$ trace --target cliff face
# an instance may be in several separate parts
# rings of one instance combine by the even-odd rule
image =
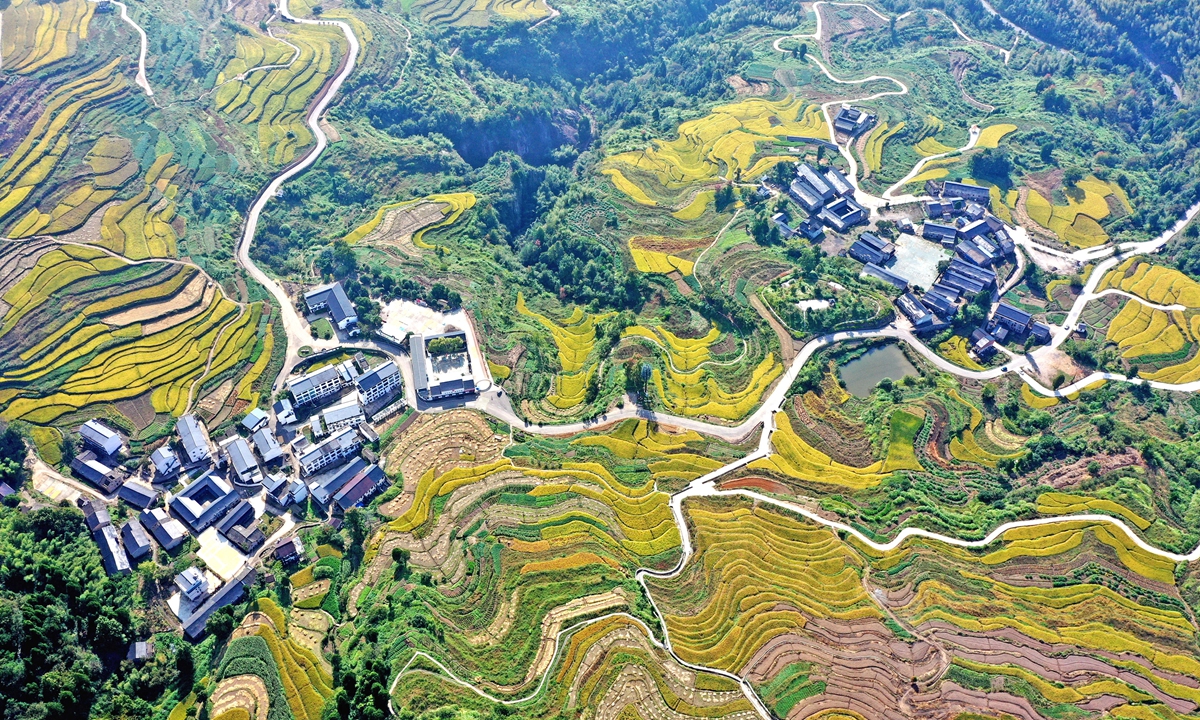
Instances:
[[[572,111],[560,111],[553,113],[533,110],[487,117],[481,120],[464,119],[456,136],[449,136],[459,154],[474,167],[483,166],[495,153],[507,151],[515,153],[530,165],[543,165],[552,162],[552,151],[564,145],[574,145],[577,140],[577,133],[573,122],[568,121],[571,116],[579,117]]]

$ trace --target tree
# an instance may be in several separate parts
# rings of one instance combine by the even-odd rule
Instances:
[[[410,551],[397,547],[392,549],[391,557],[396,566],[394,573],[394,577],[398,580],[406,578],[409,573],[408,565],[411,555]]]
[[[972,177],[990,181],[1005,187],[1011,184],[1010,176],[1013,170],[1013,163],[1007,148],[989,148],[971,156],[970,165]]]
[[[1082,169],[1078,167],[1073,166],[1066,169],[1063,176],[1063,185],[1069,188],[1073,188],[1077,186],[1079,182],[1083,179],[1084,173]]]

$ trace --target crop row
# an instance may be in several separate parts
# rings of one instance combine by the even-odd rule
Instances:
[[[848,619],[879,616],[866,595],[859,576],[859,560],[832,532],[805,522],[761,509],[738,508],[726,511],[693,506],[689,512],[695,528],[696,560],[705,568],[702,575],[693,574],[693,582],[704,582],[707,601],[693,614],[666,612],[665,618],[673,647],[683,660],[737,673],[762,645],[773,637],[805,627],[806,616]],[[687,586],[676,589],[659,582],[656,594],[670,604],[675,593],[690,600],[684,602],[690,606],[698,590]]]
[[[882,167],[882,155],[885,143],[905,127],[905,122],[901,122],[889,128],[888,122],[882,120],[872,131],[867,140],[865,147],[865,160],[868,170],[872,172],[878,172]]]
[[[0,52],[5,70],[22,74],[31,74],[44,67],[70,56],[78,41],[87,39],[89,25],[97,5],[87,0],[60,0],[56,2],[39,2],[35,0],[15,0],[4,8],[4,31],[0,38]]]
[[[1065,242],[1083,248],[1100,245],[1107,241],[1108,235],[1098,223],[1111,213],[1105,198],[1114,193],[1114,187],[1089,175],[1068,192],[1066,205],[1053,205],[1034,189],[1030,189],[1027,196],[1026,205],[1029,216],[1037,223],[1056,233]]]
[[[842,486],[856,490],[877,486],[886,476],[883,462],[877,462],[865,468],[857,468],[833,461],[829,456],[813,448],[797,435],[786,412],[781,411],[775,414],[776,430],[771,434],[772,454],[766,458],[755,460],[749,464],[749,468],[773,472],[783,476],[803,481]]]
[[[91,104],[111,97],[126,88],[126,80],[118,69],[124,58],[116,58],[110,63],[78,79],[58,87],[46,97],[44,110],[22,141],[5,160],[0,169],[0,221],[12,213],[50,174],[70,146],[70,131],[80,112]]]
[[[1187,320],[1182,313],[1176,311],[1168,312],[1151,307],[1136,300],[1129,300],[1111,322],[1106,335],[1108,341],[1116,344],[1121,348],[1123,357],[1130,359],[1148,355],[1161,355],[1180,351],[1192,341]]]
[[[726,391],[706,368],[700,368],[687,372],[679,372],[668,365],[665,376],[660,368],[654,368],[651,375],[651,383],[669,411],[689,417],[710,416],[728,420],[737,420],[751,412],[773,381],[782,374],[784,369],[772,353],[768,353],[753,370],[746,386],[741,391]]]
[[[1098,286],[1098,290],[1116,288],[1158,304],[1180,304],[1190,308],[1200,308],[1200,283],[1176,269],[1143,262],[1135,258],[1130,258],[1108,273]]]

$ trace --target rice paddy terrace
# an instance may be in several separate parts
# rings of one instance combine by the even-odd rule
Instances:
[[[73,427],[99,416],[128,434],[134,455],[160,441],[185,411],[225,429],[264,400],[313,339],[294,306],[295,288],[339,278],[353,294],[369,337],[384,304],[401,299],[469,311],[492,383],[476,401],[384,420],[373,452],[392,488],[332,528],[311,509],[296,517],[311,557],[294,567],[263,559],[274,586],[259,582],[194,653],[195,677],[163,688],[148,716],[183,719],[452,718],[1128,718],[1167,720],[1200,716],[1200,403],[1200,288],[1175,250],[1200,205],[1171,228],[1139,211],[1181,214],[1180,198],[1154,199],[1147,143],[1095,111],[1064,113],[1055,97],[1106,98],[1129,90],[1107,65],[1066,63],[1054,49],[951,8],[887,14],[883,7],[834,2],[715,16],[692,47],[684,33],[636,73],[566,68],[561,51],[617,11],[602,3],[452,2],[144,4],[11,0],[0,13],[0,363],[0,419],[29,437],[42,460],[61,467]],[[931,342],[895,318],[892,290],[860,275],[839,232],[811,242],[779,235],[775,212],[801,214],[784,189],[796,160],[841,169],[880,233],[917,214],[926,181],[964,180],[988,187],[988,210],[1012,227],[1022,255],[1005,297],[1047,320],[1053,339],[1044,349],[982,361],[959,325]],[[839,369],[884,346],[913,369],[859,394],[847,392]],[[833,119],[843,102],[870,110],[876,122],[859,136],[839,133]],[[700,79],[683,61],[739,45]],[[405,362],[408,354],[368,337],[351,342]],[[1093,136],[1108,149],[1048,142],[1050,136]],[[515,68],[513,54],[542,69]]]

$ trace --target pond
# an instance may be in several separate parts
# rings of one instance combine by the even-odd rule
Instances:
[[[839,369],[839,373],[848,391],[856,397],[867,397],[884,377],[897,381],[905,376],[916,376],[920,374],[896,344],[889,344],[882,347],[873,349],[858,358],[847,363]]]

